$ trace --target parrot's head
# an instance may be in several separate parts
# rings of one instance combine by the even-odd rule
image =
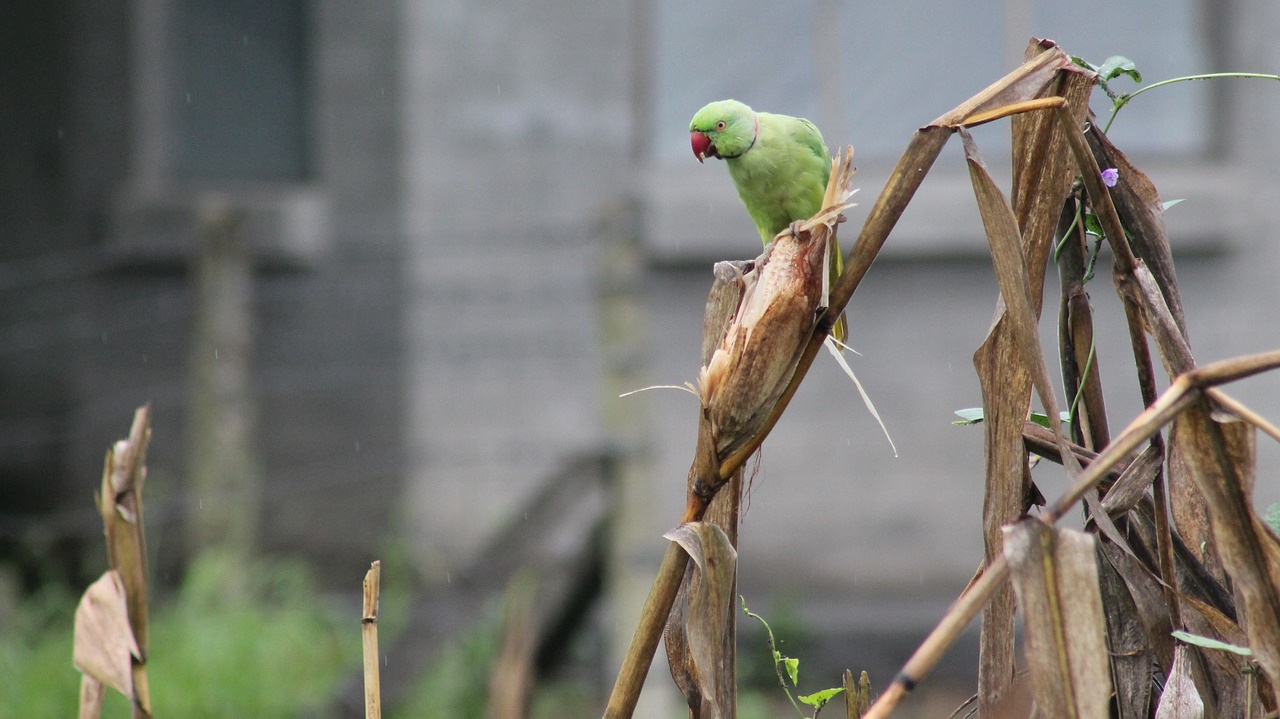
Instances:
[[[753,146],[759,129],[756,113],[748,106],[735,100],[730,99],[710,103],[697,112],[690,123],[691,143],[694,155],[701,163],[707,157],[732,159],[740,156]]]

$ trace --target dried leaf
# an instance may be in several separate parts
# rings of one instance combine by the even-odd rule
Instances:
[[[1167,671],[1172,664],[1174,644],[1170,636],[1173,626],[1165,593],[1157,578],[1131,554],[1110,543],[1100,542],[1099,549],[1107,564],[1124,583],[1135,612],[1134,616],[1143,628],[1147,644],[1161,669]]]
[[[1114,517],[1132,509],[1145,497],[1161,467],[1161,453],[1156,445],[1150,444],[1132,460],[1107,491],[1101,502],[1103,510]]]
[[[1013,213],[983,166],[970,136],[962,130],[970,173],[1001,288],[1001,299],[995,324],[973,358],[983,390],[987,466],[984,508],[984,529],[988,559],[1000,549],[1000,528],[1021,513],[1029,485],[1021,428],[1026,417],[1034,367],[1044,364],[1033,356],[1040,352],[1035,327],[1040,305],[1032,298],[1023,245]],[[1013,673],[1013,595],[1006,589],[999,590],[983,616],[979,692],[984,711],[990,711],[1011,688]],[[1045,407],[1056,416],[1056,407]]]
[[[689,596],[701,592],[702,574],[695,564],[689,563],[663,633],[663,641],[672,677],[694,715],[701,711],[702,697],[697,678],[697,670],[690,652],[686,630]],[[723,530],[731,545],[736,545],[742,484],[742,473],[740,469],[732,475],[726,484],[715,494],[702,520]],[[723,631],[727,646],[734,646],[736,641],[736,612],[727,606]],[[736,660],[735,652],[730,652],[722,657],[720,668],[726,678],[734,676]],[[729,591],[731,596],[737,592],[732,587]],[[728,694],[729,700],[734,700],[733,694]],[[727,713],[732,714],[731,707],[727,707]]]
[[[1145,262],[1139,260],[1128,278],[1122,273],[1118,275],[1118,282],[1122,283],[1121,294],[1126,297],[1136,293],[1134,300],[1143,307],[1149,331],[1154,335],[1163,365],[1171,378],[1196,368],[1195,362],[1183,329],[1179,327],[1157,282]]]
[[[1141,612],[1126,581],[1106,558],[1104,542],[1100,542],[1098,567],[1100,579],[1100,587],[1106,612],[1106,634],[1112,665],[1118,719],[1148,719],[1152,696],[1152,667],[1155,660]],[[1113,551],[1124,559],[1132,558],[1112,546]],[[1167,621],[1168,614],[1162,600],[1159,609],[1164,609],[1163,616]]]
[[[1186,323],[1178,291],[1171,250],[1167,237],[1164,221],[1164,206],[1152,181],[1130,161],[1128,157],[1111,143],[1095,124],[1091,123],[1090,130],[1084,136],[1099,167],[1116,168],[1119,172],[1119,181],[1108,192],[1123,225],[1129,231],[1133,253],[1142,259],[1153,275],[1176,324],[1186,337]]]
[[[1002,295],[997,316],[986,339],[974,355],[975,368],[982,386],[986,471],[983,525],[988,565],[1001,550],[1001,528],[1021,514],[1030,483],[1021,430],[1027,414],[1031,382],[1029,369],[1023,362],[1015,332],[1011,329],[1006,300]],[[991,712],[1011,689],[1014,668],[1013,593],[1007,586],[998,590],[983,614],[979,676],[979,695],[983,713]],[[1020,265],[1022,275],[1027,274],[1020,242],[1014,248],[1013,257],[996,255],[993,238],[993,259],[997,264],[997,273],[1016,274],[1020,271],[1012,265]],[[989,196],[983,219],[1004,213],[1006,222],[996,224],[1002,228],[1014,222],[1001,198],[993,201]],[[987,194],[989,176],[983,180],[979,163],[970,162],[975,193]],[[1028,308],[1024,285],[1013,290],[1014,295],[1024,300],[1017,307]],[[965,151],[968,156],[971,144],[967,142]],[[985,202],[979,199],[980,211]]]
[[[702,699],[697,684],[695,669],[689,651],[685,626],[688,606],[688,591],[695,568],[692,564],[688,564],[664,628],[662,639],[669,669],[673,680],[678,690],[684,698],[691,712],[697,711],[701,707]]]
[[[1009,209],[979,165],[970,164],[976,194],[981,193],[980,210],[985,203],[984,223],[993,222],[998,226],[1000,248],[1011,233],[1021,236],[1017,250],[992,259],[1027,280],[1016,299],[1029,298],[1033,319],[1040,313],[1044,271],[1059,213],[1070,187],[1073,168],[1064,145],[1065,128],[1036,112],[1014,117],[1014,196],[1013,231],[1009,232]],[[997,305],[996,319],[973,359],[983,392],[984,434],[986,465],[983,527],[987,564],[1001,553],[1001,528],[1021,514],[1030,484],[1021,430],[1029,408],[1034,368],[1023,363],[1027,353],[1012,326],[1005,299]],[[989,94],[985,91],[970,102],[975,109],[1042,96],[1059,95],[1067,99],[1070,110],[1082,119],[1093,75],[1073,69],[1069,59],[1052,43],[1033,42],[1028,49],[1028,62],[1005,79],[1006,88]],[[980,713],[991,713],[1011,690],[1014,669],[1013,596],[1007,586],[998,589],[983,614],[979,672]],[[1056,421],[1057,411],[1045,406]],[[966,105],[951,114],[962,115]],[[1036,336],[1032,319],[1031,337]],[[1048,383],[1036,381],[1042,389]]]
[[[113,570],[108,570],[84,592],[75,614],[73,662],[78,670],[129,698],[133,699],[132,658],[141,655],[130,627],[124,588],[118,574]]]
[[[1189,649],[1180,645],[1175,649],[1173,666],[1164,687],[1155,715],[1156,719],[1199,719],[1205,715],[1205,705],[1191,677]]]
[[[988,240],[1005,311],[1003,315],[1019,353],[1018,359],[1031,377],[1044,405],[1055,435],[1061,436],[1061,424],[1054,393],[1048,379],[1038,337],[1038,317],[1041,303],[1032,299],[1032,283],[1017,222],[1012,210],[983,163],[971,135],[966,131],[960,130],[978,206]],[[1077,464],[1072,455],[1064,458],[1064,465]]]
[[[688,609],[685,621],[685,634],[689,656],[693,664],[693,674],[701,700],[700,718],[711,719],[733,717],[734,685],[729,658],[733,652],[732,633],[728,628],[736,582],[736,553],[723,529],[706,522],[685,523],[663,536],[679,545],[686,551],[701,574],[701,581],[691,585]]]
[[[1191,552],[1204,566],[1209,575],[1220,584],[1226,584],[1226,575],[1215,549],[1208,508],[1194,478],[1187,455],[1196,449],[1187,432],[1183,431],[1182,423],[1174,423],[1169,435],[1167,483],[1172,524]]]
[[[1275,541],[1255,513],[1247,490],[1253,486],[1253,428],[1242,422],[1220,423],[1212,420],[1207,402],[1201,401],[1186,410],[1178,420],[1179,432],[1186,433],[1188,448],[1186,459],[1208,508],[1213,536],[1224,567],[1233,581],[1242,624],[1259,664],[1271,682],[1280,681],[1280,596],[1275,582],[1277,575]]]
[[[86,674],[82,674],[79,698],[79,708],[78,719],[100,719],[102,706],[105,695],[105,686],[100,682]]]
[[[1192,679],[1197,682],[1200,698],[1214,704],[1213,709],[1219,716],[1245,716],[1244,708],[1255,692],[1248,675],[1241,672],[1241,663],[1238,658],[1225,653],[1193,651],[1188,656],[1193,668]],[[1190,633],[1202,636],[1215,636],[1242,647],[1248,640],[1239,626],[1212,606],[1187,595],[1180,595],[1182,626]]]
[[[1048,526],[1038,520],[1031,519],[1006,527],[1004,548],[1026,628],[1026,651],[1033,692],[1037,705],[1057,716],[1085,719],[1106,719],[1111,690],[1104,618],[1096,565],[1093,535]]]
[[[148,574],[146,558],[141,491],[146,473],[145,460],[150,437],[150,405],[136,410],[128,439],[118,441],[106,455],[100,499],[110,566],[116,571],[124,587],[128,603],[129,617],[135,638],[145,659],[148,632],[147,621]]]
[[[1243,631],[1235,620],[1225,615],[1215,607],[1210,604],[1189,595],[1183,594],[1178,598],[1194,611],[1193,616],[1200,618],[1195,625],[1210,627],[1213,633],[1230,643],[1241,645],[1247,644],[1247,638]],[[1206,630],[1195,630],[1196,634],[1206,634]],[[1184,617],[1190,618],[1184,612]],[[1188,620],[1188,625],[1193,624]]]

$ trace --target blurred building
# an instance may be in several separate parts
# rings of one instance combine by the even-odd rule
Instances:
[[[0,14],[6,58],[0,73],[0,543],[17,556],[95,541],[99,531],[90,503],[105,446],[126,431],[132,408],[150,400],[156,410],[150,481],[152,549],[161,572],[179,566],[187,514],[202,509],[189,490],[196,303],[191,272],[216,210],[232,217],[253,264],[246,445],[263,480],[256,532],[264,550],[308,555],[331,581],[352,582],[389,543],[406,542],[430,581],[457,571],[497,528],[519,523],[523,504],[567,457],[613,448],[628,463],[621,573],[646,582],[664,546],[659,534],[678,518],[694,440],[695,402],[685,393],[654,391],[619,400],[616,383],[677,385],[695,379],[702,308],[713,259],[752,257],[760,248],[723,167],[690,158],[686,122],[705,101],[726,97],[816,120],[831,145],[856,145],[861,193],[849,227],[859,225],[912,132],[1016,66],[1029,36],[1048,36],[1096,64],[1114,53],[1133,58],[1147,82],[1204,71],[1280,69],[1270,29],[1280,26],[1280,9],[1266,0],[1167,2],[1158,14],[1138,4],[1015,1],[943,6],[932,3],[521,2],[272,0],[57,0],[7,4]],[[821,358],[762,453],[743,526],[741,591],[762,609],[784,601],[831,636],[918,637],[962,587],[980,560],[981,430],[952,426],[952,410],[981,405],[971,360],[995,308],[996,288],[958,147],[946,150],[849,308],[854,365],[899,447],[897,459],[845,376]],[[1280,178],[1280,86],[1263,81],[1221,80],[1177,85],[1145,94],[1120,113],[1111,136],[1151,175],[1165,199],[1187,198],[1167,215],[1193,346],[1201,362],[1280,346],[1274,309],[1280,258],[1274,197]],[[1091,289],[1103,329],[1098,351],[1115,427],[1140,410],[1118,305],[1104,269]],[[1269,375],[1238,389],[1263,414],[1280,417],[1280,379]],[[622,289],[601,268],[628,242],[641,251],[638,271]],[[600,297],[623,291],[637,310],[620,333],[600,316]],[[1007,132],[1000,123],[976,133],[991,166],[1007,166]],[[1275,472],[1259,475],[1258,502],[1280,501]],[[1275,448],[1262,447],[1264,466],[1280,466]],[[627,632],[633,617],[621,609],[612,621]]]

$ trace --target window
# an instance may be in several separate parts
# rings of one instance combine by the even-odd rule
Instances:
[[[165,102],[171,122],[168,140],[168,169],[177,178],[195,180],[302,180],[308,175],[305,9],[302,0],[175,0],[172,11],[172,73]]]
[[[1030,37],[1050,37],[1068,52],[1098,64],[1114,53],[1134,59],[1147,82],[1209,70],[1207,39],[1195,26],[1197,3],[1183,0],[1162,4],[1158,13],[1145,6],[1092,0],[1069,4],[1038,0],[942,4],[921,0],[853,4],[819,0],[797,3],[708,1],[694,4],[660,0],[656,13],[654,148],[659,162],[687,156],[684,131],[693,112],[710,100],[733,96],[759,109],[811,117],[834,143],[854,142],[862,156],[898,155],[904,147],[906,130],[934,119],[1016,66]],[[1111,135],[1120,146],[1136,151],[1184,154],[1204,149],[1210,97],[1205,83],[1192,83],[1147,95],[1126,109]],[[1135,87],[1126,80],[1118,80],[1121,91]]]
[[[1193,0],[1173,0],[1156,12],[1145,6],[1089,0],[1069,5],[1042,0],[1012,0],[941,4],[920,0],[856,3],[822,0],[792,3],[716,0],[695,4],[658,0],[653,9],[652,83],[648,90],[651,106],[643,115],[650,150],[644,187],[649,243],[658,260],[679,262],[729,256],[750,227],[727,179],[692,162],[687,133],[688,118],[707,101],[733,96],[759,109],[809,117],[817,123],[830,146],[855,145],[864,204],[873,200],[914,130],[962,102],[1018,65],[1031,36],[1050,37],[1066,51],[1097,64],[1118,53],[1135,61],[1146,83],[1215,69],[1212,27],[1205,31],[1204,6]],[[1172,197],[1185,196],[1188,179],[1197,175],[1203,196],[1213,149],[1215,89],[1208,83],[1184,83],[1146,94],[1126,108],[1108,134],[1143,167],[1158,171],[1157,184]],[[957,238],[954,219],[960,211],[971,215],[972,196],[956,146],[946,149],[887,251],[948,252],[976,237]],[[976,130],[988,164],[999,173],[1008,166],[1007,125]],[[1221,232],[1225,221],[1184,211],[1194,227],[1189,234]],[[1110,105],[1100,91],[1094,95],[1094,109],[1105,121]],[[1138,87],[1125,77],[1114,82],[1120,92]]]

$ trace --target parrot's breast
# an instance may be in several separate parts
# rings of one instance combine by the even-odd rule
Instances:
[[[758,141],[756,147],[739,158],[728,161],[731,176],[742,200],[765,242],[795,221],[809,218],[821,209],[828,169],[823,161],[811,152],[790,151]]]

